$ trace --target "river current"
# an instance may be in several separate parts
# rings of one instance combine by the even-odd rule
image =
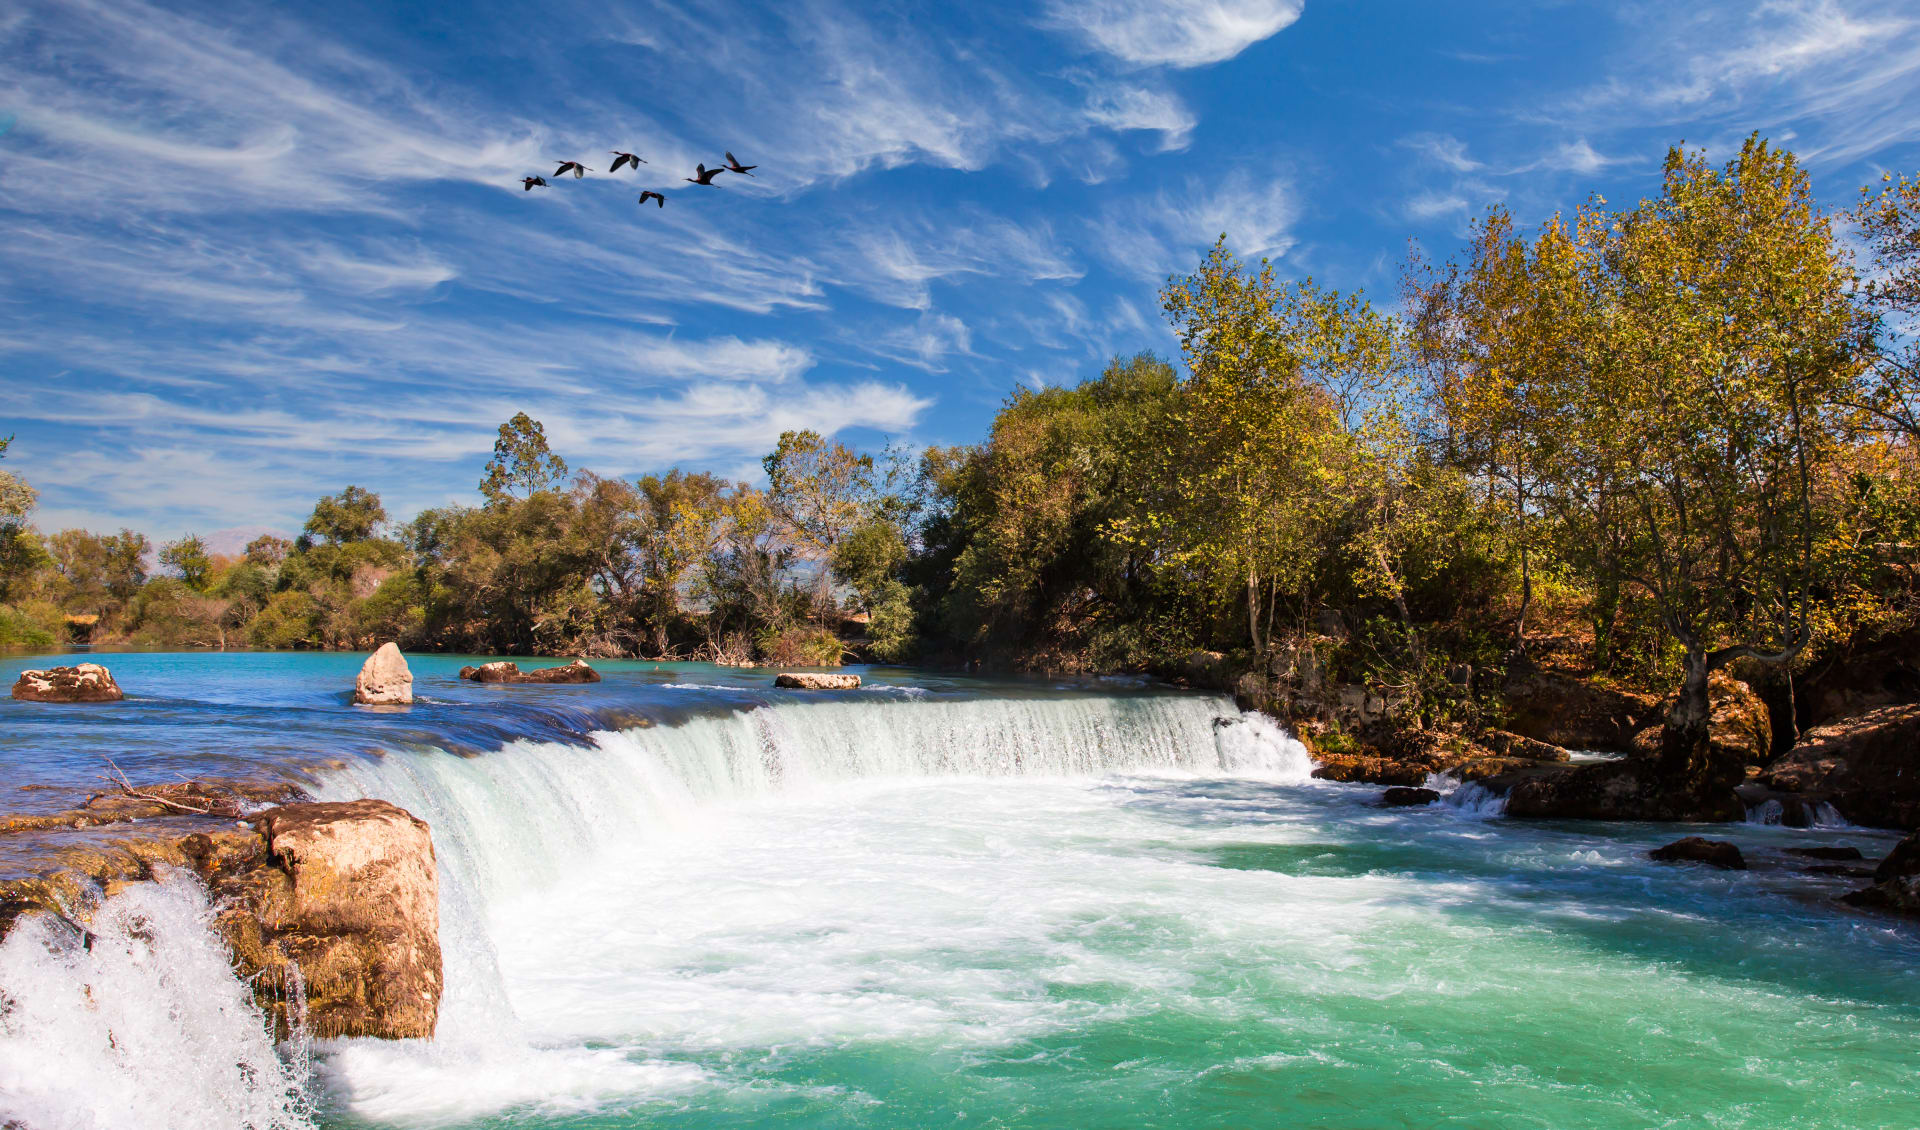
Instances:
[[[1646,850],[1697,828],[1508,821],[1470,787],[1424,809],[1380,809],[1377,788],[1312,781],[1306,751],[1278,727],[1219,698],[1120,682],[991,681],[873,668],[859,692],[774,692],[767,671],[607,662],[598,686],[499,688],[460,683],[454,657],[411,657],[421,704],[399,711],[356,710],[345,701],[358,656],[230,654],[105,656],[130,698],[112,707],[51,708],[0,701],[0,773],[10,809],[66,807],[108,756],[138,779],[204,774],[294,777],[321,798],[384,797],[429,821],[439,856],[447,994],[434,1041],[271,1044],[207,926],[205,897],[189,879],[138,885],[104,904],[87,951],[25,926],[0,945],[0,1126],[105,1127],[1375,1127],[1907,1127],[1920,1125],[1920,930],[1834,904],[1846,881],[1811,875],[1787,847],[1850,843],[1877,857],[1895,837],[1856,828],[1716,827],[1749,855],[1751,872],[1654,865]],[[4,680],[40,660],[0,661]]]

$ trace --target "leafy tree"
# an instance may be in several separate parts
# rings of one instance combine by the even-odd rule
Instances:
[[[1869,378],[1859,403],[1910,441],[1920,441],[1920,179],[1887,174],[1878,189],[1862,188],[1860,201],[1850,216],[1867,244],[1869,276],[1861,292],[1876,320],[1873,355],[1875,363],[1866,371]]]
[[[269,534],[254,539],[247,544],[243,551],[245,562],[258,568],[265,569],[277,568],[287,557],[293,548],[293,543],[284,538]]]
[[[35,490],[23,480],[4,470],[0,470],[0,602],[9,599],[46,560],[46,556],[29,523],[37,498]],[[13,437],[0,438],[0,458],[4,458]]]
[[[159,555],[159,562],[175,571],[188,588],[196,592],[202,592],[206,590],[213,563],[208,553],[203,539],[196,535],[190,534],[181,539],[162,546]]]
[[[497,504],[513,497],[526,497],[541,491],[556,490],[565,483],[568,472],[567,463],[551,452],[541,423],[522,411],[500,426],[493,453],[479,487],[489,504]]]
[[[360,487],[350,485],[337,494],[325,496],[318,500],[312,513],[303,527],[303,532],[307,539],[318,539],[321,544],[342,545],[371,539],[388,517],[379,495]],[[250,556],[257,546],[261,552],[262,564],[267,556],[279,550],[277,538],[262,538],[248,546]]]

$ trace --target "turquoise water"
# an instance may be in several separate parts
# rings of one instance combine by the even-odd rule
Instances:
[[[1695,828],[1508,821],[1464,793],[1422,810],[1380,810],[1374,788],[1311,781],[1298,744],[1220,699],[1107,685],[1000,684],[882,672],[882,689],[809,698],[766,693],[766,673],[607,665],[607,683],[502,701],[445,687],[448,705],[360,731],[352,709],[327,701],[350,657],[274,657],[273,702],[330,719],[284,746],[358,752],[313,777],[323,796],[385,795],[430,820],[441,864],[448,995],[434,1042],[333,1041],[312,1049],[310,1111],[284,1117],[326,1127],[1839,1127],[1920,1126],[1920,929],[1834,904],[1850,881],[1810,875],[1786,847],[1849,842],[1877,856],[1895,837],[1861,829],[1720,828],[1750,856],[1745,874],[1651,864],[1645,851]],[[87,956],[21,959],[14,939],[0,949],[0,985],[30,1007],[79,977],[107,978]],[[187,1084],[80,1070],[66,1110],[80,1126],[114,1086],[153,1104]],[[151,657],[178,684],[163,711],[191,714],[193,680],[238,657]],[[238,1098],[153,1125],[273,1125]],[[27,743],[51,776],[59,728],[96,740],[106,722],[51,722]],[[150,969],[114,972],[114,999],[168,995]],[[526,716],[574,728],[468,748]],[[0,1091],[24,1054],[0,1027]],[[204,1023],[173,993],[166,1015],[184,1032]],[[67,1063],[101,1052],[83,1031],[58,1051]],[[172,939],[193,943],[191,891]],[[423,660],[417,690],[435,690],[439,660]],[[248,699],[249,674],[233,674],[225,699]],[[257,1053],[238,1047],[199,1057],[214,1065]],[[484,726],[451,720],[456,697]],[[167,724],[147,724],[158,757]]]

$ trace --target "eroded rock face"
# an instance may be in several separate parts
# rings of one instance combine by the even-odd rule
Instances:
[[[1690,836],[1651,851],[1650,858],[1662,862],[1695,862],[1729,870],[1746,870],[1746,864],[1737,846],[1729,842]]]
[[[1751,687],[1722,671],[1715,671],[1709,675],[1709,751],[1712,756],[1748,765],[1763,765],[1772,758],[1772,726],[1766,704]],[[1675,700],[1670,696],[1655,713],[1656,723],[1636,734],[1632,742],[1633,751],[1644,756],[1657,756],[1661,753],[1664,728],[1657,720],[1664,716]]]
[[[1852,823],[1912,830],[1920,826],[1920,704],[1882,707],[1809,730],[1795,746],[1770,766],[1760,780],[1770,788],[1830,801]]]
[[[522,672],[514,662],[497,661],[475,666],[463,667],[458,674],[462,679],[489,684],[580,684],[601,682],[601,676],[583,660],[577,659],[565,665]]]
[[[317,1037],[427,1038],[433,1034],[442,987],[436,864],[428,825],[384,800],[290,804],[258,815],[254,821],[277,868],[255,868],[236,878],[247,914],[222,913],[221,923],[243,972],[270,986],[285,986],[295,963],[304,983],[309,1030]]]
[[[97,703],[119,701],[125,696],[106,667],[91,663],[83,663],[75,666],[23,671],[12,688],[12,697],[17,700],[53,703]]]
[[[784,688],[817,690],[826,689],[855,689],[861,686],[860,675],[844,673],[782,672],[776,675],[775,686]]]
[[[1570,767],[1520,780],[1510,791],[1506,812],[1509,817],[1725,822],[1744,819],[1745,808],[1732,789],[1672,779],[1662,774],[1654,761],[1636,758],[1613,762]]]
[[[1570,755],[1563,747],[1504,730],[1490,730],[1477,735],[1477,741],[1500,757],[1524,759],[1529,761],[1568,762]]]
[[[413,702],[413,678],[404,657],[395,643],[389,642],[382,645],[365,662],[357,678],[353,701],[362,705],[404,705]]]
[[[1655,718],[1659,703],[1652,697],[1595,685],[1556,671],[1515,667],[1500,689],[1510,714],[1510,729],[1516,734],[1567,749],[1627,751],[1635,735]]]

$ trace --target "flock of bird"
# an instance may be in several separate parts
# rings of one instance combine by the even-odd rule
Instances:
[[[702,163],[696,165],[696,176],[683,179],[688,182],[707,187],[713,187],[714,178],[725,171],[750,176],[757,165],[744,165],[730,152],[725,152],[726,164],[710,169]],[[631,167],[637,172],[640,165],[648,163],[636,154],[624,151],[609,151],[615,159],[608,170],[609,174],[618,172],[624,167]],[[577,180],[592,170],[577,161],[565,160],[560,162],[553,176],[557,179],[570,172]],[[657,207],[664,207],[666,199],[662,192],[644,189],[637,201],[644,206],[651,198]],[[527,176],[520,179],[525,192],[538,187],[549,187],[548,181],[542,176]]]

